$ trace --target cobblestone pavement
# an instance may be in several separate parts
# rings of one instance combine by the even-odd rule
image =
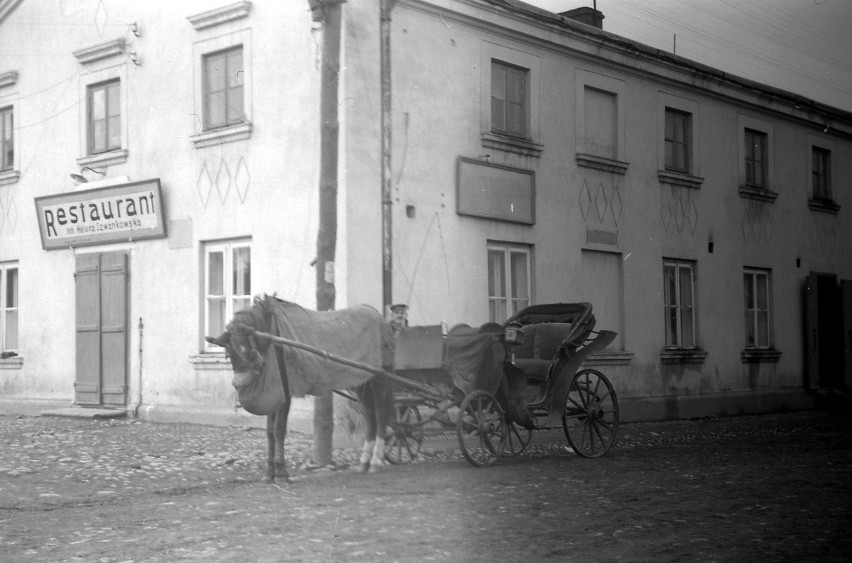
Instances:
[[[393,468],[378,476],[360,476],[351,471],[309,471],[311,444],[305,437],[291,436],[287,445],[294,483],[265,487],[258,484],[265,462],[265,432],[257,429],[103,420],[0,416],[0,561],[106,561],[235,560],[246,557],[261,560],[518,560],[530,557],[568,560],[709,561],[774,560],[845,561],[852,552],[852,420],[844,414],[806,411],[770,415],[622,425],[616,445],[606,458],[585,461],[567,453],[561,432],[538,432],[527,454],[484,469],[467,468],[453,440],[430,440],[414,465]],[[287,532],[263,519],[271,492],[287,501]],[[369,541],[358,535],[360,517],[374,512],[382,540]],[[355,464],[357,450],[335,450],[334,461],[340,468]],[[274,552],[260,538],[270,541],[287,540],[288,552]],[[335,519],[334,531],[321,532],[332,513]]]

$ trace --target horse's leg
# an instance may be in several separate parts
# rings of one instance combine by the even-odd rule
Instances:
[[[284,447],[290,404],[288,399],[283,405],[276,410],[275,415],[275,421],[273,430],[273,434],[275,447],[274,465],[275,475],[281,480],[288,481],[289,477],[286,465],[285,451]]]
[[[359,467],[360,471],[365,472],[370,469],[371,458],[373,454],[377,431],[375,418],[373,414],[375,410],[375,398],[372,392],[370,382],[367,382],[357,390],[358,397],[362,405],[366,425],[365,434],[365,438],[359,462]]]
[[[268,448],[267,465],[265,476],[263,480],[266,483],[270,483],[274,482],[275,476],[275,468],[274,461],[276,448],[275,447],[274,430],[276,415],[275,411],[267,416],[267,429],[266,429]]]
[[[370,381],[370,386],[375,399],[374,403],[372,416],[376,429],[376,439],[370,463],[370,471],[374,472],[378,471],[386,465],[384,458],[385,440],[389,417],[392,411],[392,387],[390,382],[380,377],[376,377]]]

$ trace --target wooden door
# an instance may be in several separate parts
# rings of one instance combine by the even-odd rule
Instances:
[[[122,406],[126,404],[127,380],[127,322],[127,293],[128,277],[126,252],[78,255],[75,274],[76,286],[76,366],[75,403],[82,405]]]
[[[852,280],[841,280],[842,321],[842,328],[844,367],[844,379],[843,386],[846,388],[852,388]]]
[[[805,302],[806,306],[805,319],[805,335],[807,371],[806,385],[811,390],[819,388],[820,359],[819,352],[819,304],[818,277],[810,274],[806,279]]]

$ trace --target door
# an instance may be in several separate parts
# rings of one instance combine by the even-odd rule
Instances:
[[[810,389],[843,387],[844,374],[843,369],[844,354],[843,349],[845,345],[841,326],[840,293],[837,277],[832,274],[810,274],[806,281],[806,334],[807,382]]]
[[[76,362],[75,403],[80,405],[99,406],[122,406],[126,404],[127,384],[128,342],[127,288],[128,284],[127,255],[123,251],[98,254],[83,254],[76,257],[75,279],[76,287]]]
[[[844,372],[844,388],[852,388],[852,280],[841,280],[841,287],[842,315],[842,327],[841,331],[843,340]]]

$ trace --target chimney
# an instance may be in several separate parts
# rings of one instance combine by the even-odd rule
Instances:
[[[599,29],[603,29],[602,23],[605,16],[601,12],[594,8],[586,7],[581,7],[568,11],[559,13],[560,16],[570,19],[595,27]]]

